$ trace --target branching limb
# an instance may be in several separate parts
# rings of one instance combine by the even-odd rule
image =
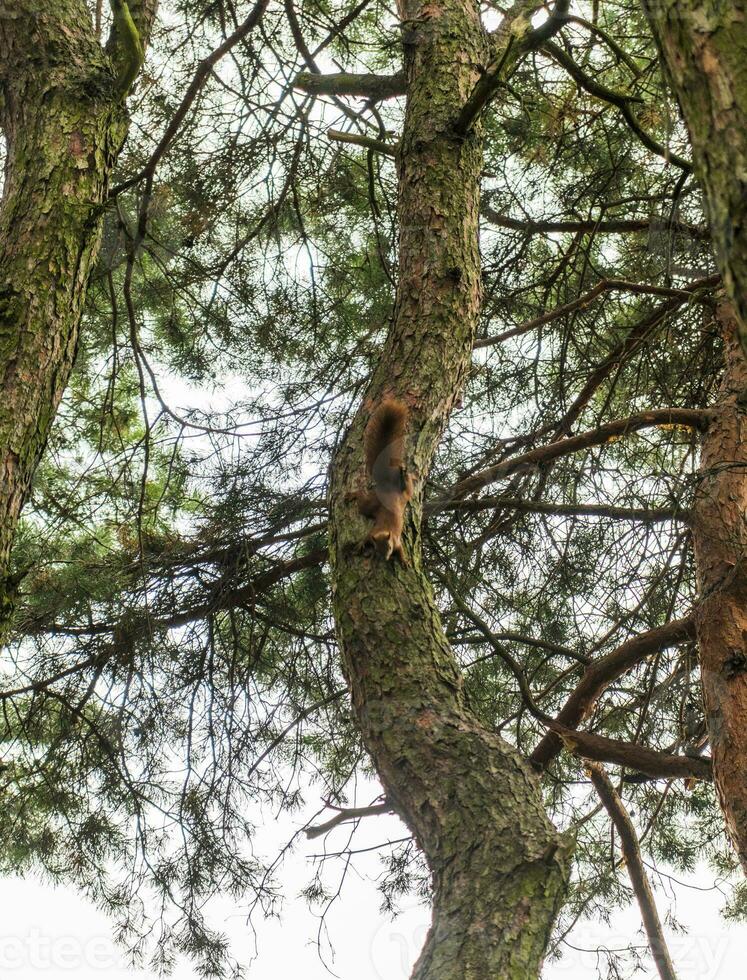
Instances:
[[[553,10],[545,22],[534,30],[531,25],[531,18],[538,8],[536,3],[518,2],[509,10],[494,36],[494,48],[496,53],[462,109],[454,125],[454,133],[459,136],[465,136],[469,131],[503,83],[506,77],[524,55],[539,48],[562,27],[566,20],[571,0],[556,0]]]
[[[641,127],[631,107],[631,103],[642,101],[610,89],[588,76],[560,46],[548,39],[543,45],[544,50],[548,51],[556,62],[562,66],[579,86],[593,96],[618,108],[629,127],[647,149],[687,172],[692,172],[692,163],[674,153],[657,141]]]
[[[575,729],[589,716],[600,696],[612,682],[653,654],[684,641],[693,639],[695,635],[695,624],[692,616],[678,620],[674,620],[663,626],[636,636],[587,667],[582,678],[555,720],[566,729]],[[562,741],[555,732],[548,732],[541,740],[528,760],[538,769],[545,769],[561,751]]]
[[[592,782],[618,833],[629,876],[639,904],[652,955],[662,980],[677,980],[673,965],[667,947],[651,887],[643,865],[637,834],[628,814],[621,800],[608,777],[601,766],[591,763],[588,768]]]
[[[679,301],[672,304],[664,304],[650,316],[662,317],[685,302],[691,302],[701,290],[707,296],[710,289],[720,283],[720,276],[715,275],[696,280],[681,289],[646,284],[619,279],[607,279],[601,280],[585,293],[576,299],[499,334],[476,341],[475,349],[495,345],[514,337],[522,335],[559,318],[587,307],[605,292],[624,292],[667,296]]]
[[[610,49],[619,61],[625,64],[636,78],[640,77],[641,71],[638,67],[635,61],[614,38],[597,24],[591,22],[580,16],[573,14],[569,14],[567,21],[581,27],[600,38]]]
[[[554,720],[538,706],[534,698],[523,668],[510,653],[497,639],[486,622],[465,602],[456,594],[452,592],[452,600],[465,617],[469,619],[483,635],[493,648],[496,654],[509,668],[516,680],[524,703],[531,714],[544,724],[551,724]]]
[[[703,757],[692,757],[657,751],[639,744],[611,739],[592,732],[580,732],[555,724],[552,728],[561,740],[564,749],[572,754],[588,760],[611,763],[629,768],[653,778],[695,778],[705,781],[712,781],[713,776],[712,771],[711,760]]]
[[[198,67],[177,108],[173,114],[165,131],[143,169],[139,173],[113,188],[110,193],[110,197],[115,197],[143,179],[150,185],[160,161],[181,129],[182,123],[201,91],[216,64],[237,45],[242,42],[261,21],[269,0],[256,0],[255,5],[243,23],[204,59],[200,61]],[[156,6],[149,0],[152,9]],[[148,189],[146,196],[150,193]]]

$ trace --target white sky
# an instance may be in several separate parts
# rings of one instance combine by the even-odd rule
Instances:
[[[340,900],[335,904],[327,920],[328,937],[336,951],[332,960],[325,942],[328,972],[320,960],[316,944],[318,921],[298,894],[310,878],[310,855],[324,850],[323,839],[306,841],[304,837],[285,865],[282,877],[288,897],[281,919],[258,924],[259,954],[248,971],[249,980],[281,980],[302,977],[306,980],[406,980],[425,935],[429,912],[412,900],[405,904],[405,912],[393,922],[379,913],[380,897],[373,882],[351,869]],[[0,881],[0,906],[4,910],[0,927],[0,980],[36,980],[72,976],[79,980],[155,980],[155,972],[129,968],[112,942],[110,925],[105,916],[70,889],[51,887],[33,879]],[[747,976],[747,925],[725,924],[718,911],[722,903],[719,891],[701,891],[675,886],[676,914],[689,933],[667,936],[680,980],[744,980]],[[563,962],[546,967],[543,980],[596,980],[596,946],[626,946],[631,938],[642,943],[638,910],[636,905],[615,916],[611,927],[583,922],[571,936],[577,951],[569,950]],[[254,939],[246,921],[245,911],[226,902],[213,909],[213,924],[233,937],[237,957],[246,964],[254,957]],[[385,816],[366,819],[355,837],[358,848],[402,837],[404,828],[395,817]],[[262,847],[285,842],[293,825],[269,827]],[[346,846],[350,828],[338,827],[327,840],[327,853]],[[375,854],[359,859],[360,870],[373,876],[381,869]],[[177,980],[197,980],[197,974],[188,963],[181,963],[172,975]],[[698,887],[710,887],[711,877],[705,868],[687,880]],[[663,916],[669,902],[660,891],[659,909]],[[656,977],[652,966],[642,977]]]

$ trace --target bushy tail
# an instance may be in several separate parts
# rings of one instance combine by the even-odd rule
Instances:
[[[364,440],[367,472],[375,478],[377,470],[402,467],[404,454],[404,437],[409,413],[406,405],[398,400],[389,398],[382,401],[372,414],[366,427]]]

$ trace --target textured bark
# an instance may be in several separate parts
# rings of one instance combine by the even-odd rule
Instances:
[[[480,298],[478,239],[479,180],[482,156],[479,132],[455,139],[451,124],[476,83],[486,47],[476,5],[466,0],[408,1],[401,5],[408,99],[399,157],[399,283],[393,324],[368,393],[336,458],[332,473],[330,545],[335,611],[344,664],[362,734],[392,804],[407,822],[424,852],[433,875],[433,922],[413,977],[417,980],[477,980],[537,977],[566,883],[569,845],[555,830],[544,811],[536,775],[512,746],[482,727],[466,705],[458,666],[444,634],[432,592],[421,565],[420,536],[423,484],[445,420],[461,388],[470,359]],[[406,512],[404,546],[410,565],[361,553],[360,545],[371,528],[350,497],[363,473],[363,431],[372,410],[387,395],[407,404],[410,414],[404,464],[415,477],[415,495]]]
[[[123,104],[123,72],[132,73],[132,57],[114,33],[107,54],[99,44],[85,0],[0,0],[0,122],[8,144],[4,193],[0,215],[0,639],[12,605],[12,584],[7,577],[10,552],[19,516],[73,364],[83,303],[91,270],[97,254],[109,176],[126,135],[127,119]],[[155,1],[138,6],[135,19],[142,31],[148,30],[155,12]]]
[[[695,168],[704,192],[714,245],[727,294],[735,304],[743,348],[747,351],[747,72],[747,0],[732,0],[728,4],[702,0],[643,0],[643,4],[689,132]]]
[[[718,311],[724,335],[726,367],[712,421],[703,439],[699,482],[693,508],[693,530],[700,600],[695,614],[705,708],[708,723],[715,783],[728,830],[747,873],[747,521],[747,417],[743,396],[747,383],[747,362],[737,339],[736,319],[730,305],[722,304]]]

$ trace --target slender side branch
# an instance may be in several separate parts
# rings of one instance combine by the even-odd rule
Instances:
[[[627,508],[604,504],[564,504],[551,501],[537,501],[505,496],[487,496],[474,499],[462,499],[451,501],[438,508],[443,511],[457,510],[464,513],[473,513],[488,509],[508,509],[526,513],[538,513],[558,516],[589,517],[601,517],[616,520],[634,521],[644,523],[654,523],[672,521],[688,523],[690,519],[690,513],[684,509],[644,507],[640,508]],[[427,504],[426,513],[431,508]]]
[[[482,470],[455,484],[451,489],[449,496],[434,502],[433,510],[442,509],[455,499],[478,491],[483,487],[498,480],[507,478],[517,472],[529,470],[567,455],[608,442],[643,429],[658,426],[691,428],[700,430],[706,427],[712,414],[706,409],[668,408],[648,411],[615,420],[588,431],[552,442]]]
[[[696,225],[678,220],[667,221],[653,218],[566,219],[551,220],[543,219],[533,220],[528,218],[520,219],[501,214],[484,201],[481,205],[481,213],[491,224],[501,227],[524,232],[529,235],[540,233],[576,233],[581,232],[622,234],[654,231],[664,233],[673,232],[698,240],[705,241],[711,239],[710,230],[705,225]]]
[[[561,47],[548,40],[543,44],[543,48],[550,53],[555,61],[562,66],[579,86],[593,96],[618,108],[629,127],[647,149],[688,173],[692,172],[693,166],[691,162],[679,156],[661,144],[642,128],[631,108],[631,103],[642,101],[610,89],[588,76]]]
[[[114,197],[138,183],[143,177],[150,185],[160,161],[181,129],[182,124],[190,109],[197,98],[216,64],[238,44],[246,38],[262,19],[269,0],[258,0],[244,22],[200,63],[175,112],[148,161],[140,172],[112,189],[109,196]]]
[[[395,157],[397,152],[397,146],[388,144],[382,141],[367,137],[363,135],[345,132],[331,128],[326,131],[329,138],[338,142],[360,146],[388,156]]]
[[[341,823],[369,816],[395,812],[388,802],[383,803],[364,807],[342,809],[333,817],[324,823],[306,828],[305,833],[307,838],[312,839],[322,836]]]
[[[576,299],[499,334],[476,341],[474,349],[497,345],[508,339],[521,335],[576,311],[585,309],[604,292],[613,291],[667,296],[681,301],[673,305],[665,304],[659,308],[662,316],[675,309],[685,301],[692,301],[698,292],[708,290],[720,283],[720,276],[716,275],[696,280],[682,288],[672,288],[618,279],[603,279]]]
[[[601,766],[591,763],[588,768],[592,782],[618,833],[629,876],[638,901],[651,952],[660,976],[662,980],[677,980],[676,974],[666,943],[651,887],[643,865],[636,831],[622,802],[608,777]]]

